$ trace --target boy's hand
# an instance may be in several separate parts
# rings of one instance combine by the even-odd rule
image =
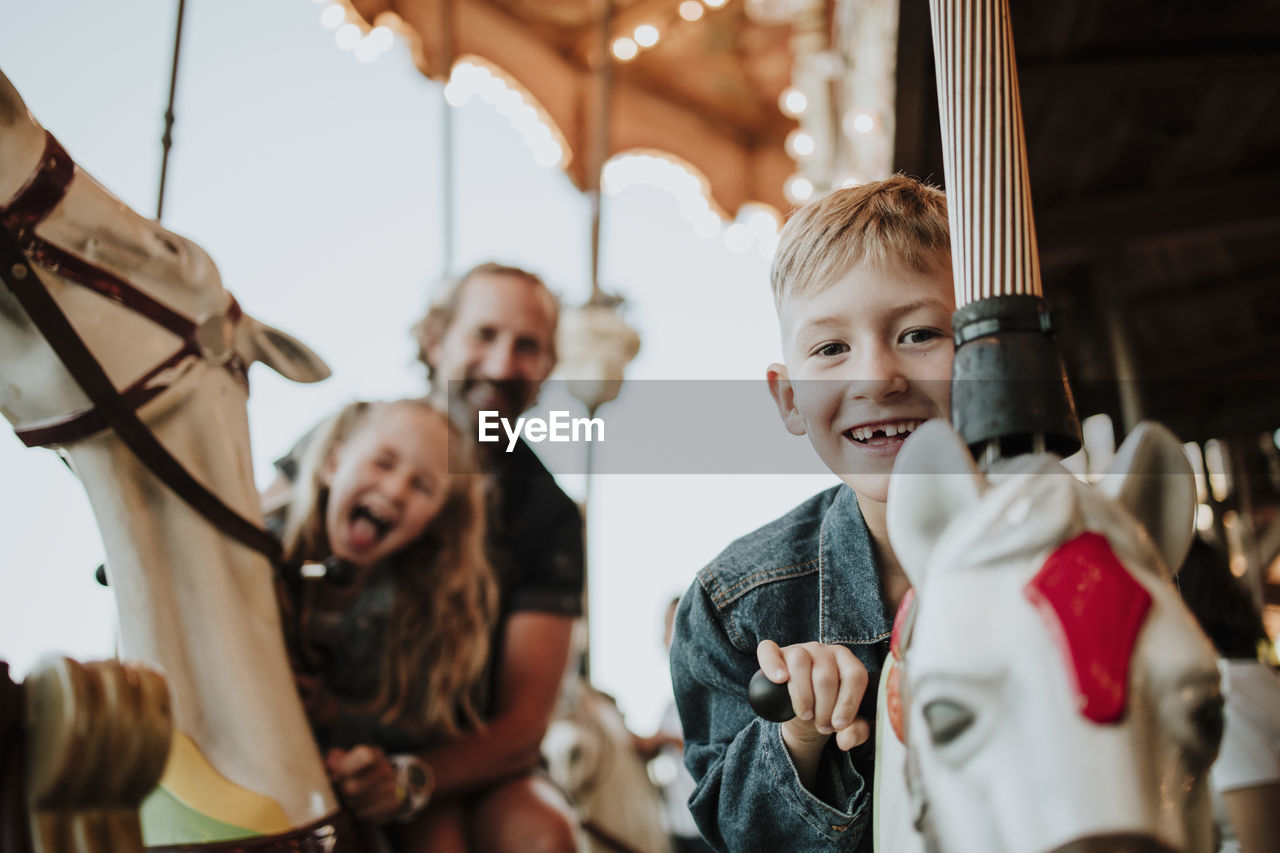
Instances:
[[[845,646],[809,642],[780,648],[774,641],[766,640],[759,643],[757,655],[760,668],[769,680],[778,684],[786,684],[796,717],[781,724],[783,739],[805,778],[798,762],[812,760],[816,770],[816,761],[830,736],[834,733],[838,748],[846,751],[866,741],[870,733],[870,724],[856,714],[868,684],[868,674],[856,656]]]

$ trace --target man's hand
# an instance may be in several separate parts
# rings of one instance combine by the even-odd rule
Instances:
[[[342,802],[360,819],[379,824],[388,823],[395,817],[403,801],[403,793],[397,789],[395,772],[385,753],[379,748],[367,745],[359,745],[350,750],[332,749],[325,756],[326,770]]]
[[[856,714],[868,684],[868,674],[856,656],[845,646],[809,642],[781,648],[770,639],[759,643],[757,655],[760,668],[771,682],[787,685],[796,717],[781,725],[783,739],[806,785],[812,782],[822,750],[833,733],[839,748],[846,751],[868,740],[870,724]]]

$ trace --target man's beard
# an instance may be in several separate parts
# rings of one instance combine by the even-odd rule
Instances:
[[[500,417],[513,420],[529,408],[536,400],[540,384],[529,380],[494,380],[476,377],[468,377],[461,380],[453,380],[448,383],[450,418],[459,423],[477,424],[479,411],[497,411]]]

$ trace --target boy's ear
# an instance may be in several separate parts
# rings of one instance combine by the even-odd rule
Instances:
[[[774,399],[787,430],[795,435],[806,435],[806,430],[803,420],[795,404],[793,387],[786,368],[784,364],[772,363],[767,370],[767,379],[771,395]]]

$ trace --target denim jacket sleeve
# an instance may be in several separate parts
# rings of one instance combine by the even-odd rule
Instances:
[[[686,764],[698,784],[688,805],[705,839],[718,851],[870,851],[871,784],[857,772],[851,756],[830,743],[822,758],[815,792],[803,787],[781,736],[780,725],[757,718],[747,702],[747,684],[758,667],[754,649],[740,649],[732,642],[723,620],[734,618],[734,612],[721,613],[698,581],[684,597],[677,613],[671,659],[673,684],[684,730]]]

